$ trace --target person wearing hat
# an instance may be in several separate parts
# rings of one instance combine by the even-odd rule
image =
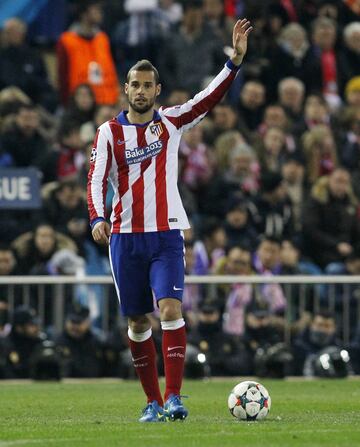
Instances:
[[[250,209],[254,225],[259,234],[281,238],[292,236],[294,230],[293,225],[293,216],[291,203],[287,195],[286,186],[280,173],[265,172],[261,178],[261,188],[260,192],[254,200],[254,205]]]
[[[3,354],[1,358],[6,359],[3,363],[3,368],[0,367],[0,374],[8,378],[28,378],[30,375],[30,370],[31,356],[35,349],[47,336],[40,332],[40,323],[37,317],[35,310],[27,306],[23,305],[16,308],[13,313],[12,320],[12,326],[9,335],[0,341],[1,346],[0,350]]]
[[[64,377],[100,377],[102,372],[103,346],[103,342],[100,335],[96,334],[91,328],[91,323],[88,308],[78,305],[71,310],[66,317],[64,330],[55,340],[61,354],[64,364]]]

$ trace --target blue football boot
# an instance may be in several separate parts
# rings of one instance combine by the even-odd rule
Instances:
[[[188,411],[184,406],[179,395],[171,394],[168,398],[164,405],[164,412],[167,418],[171,421],[180,420],[184,420],[188,415]]]
[[[148,405],[142,410],[142,416],[140,417],[139,422],[165,422],[167,421],[163,408],[159,405],[157,401],[155,401],[148,403]]]

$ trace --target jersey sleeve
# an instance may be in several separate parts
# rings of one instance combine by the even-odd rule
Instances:
[[[182,105],[167,108],[160,110],[163,114],[180,132],[184,132],[199,123],[206,115],[223,97],[230,87],[232,82],[235,78],[240,67],[233,64],[231,60],[229,60],[221,71],[204,90],[195,95],[194,97]]]
[[[112,160],[111,132],[107,123],[104,123],[97,131],[95,137],[90,159],[90,169],[88,174],[87,195],[88,206],[91,228],[99,221],[106,219],[106,213],[105,209],[108,178]]]

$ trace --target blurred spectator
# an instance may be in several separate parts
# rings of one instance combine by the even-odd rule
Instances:
[[[5,337],[9,334],[11,329],[10,318],[9,306],[6,296],[5,298],[1,292],[0,299],[0,340]],[[0,372],[1,370],[1,365],[4,360],[5,359],[0,359]],[[1,377],[1,372],[0,374],[0,379]],[[1,345],[1,340],[0,343]],[[1,353],[0,356],[1,358]]]
[[[85,83],[83,84],[79,84],[74,90],[69,99],[69,103],[65,110],[64,115],[62,118],[63,121],[73,121],[80,125],[92,120],[94,116],[96,106],[96,102],[95,98],[94,93],[90,85]]]
[[[253,291],[253,286],[240,282],[232,285],[228,284],[218,285],[218,296],[221,297],[224,303],[223,326],[224,332],[236,336],[242,336],[244,332],[245,322],[245,312],[246,306],[251,302]],[[239,246],[234,246],[228,250],[226,256],[219,261],[215,273],[229,275],[252,275],[251,262],[251,252],[246,248]]]
[[[271,172],[280,173],[282,165],[287,153],[285,134],[281,128],[277,127],[269,127],[264,133],[262,141],[259,145],[258,149],[258,156],[261,167],[262,172]]]
[[[341,103],[340,97],[341,85],[341,70],[335,46],[337,37],[337,29],[336,22],[332,19],[328,17],[319,17],[312,23],[312,39],[313,45],[312,50],[312,54],[316,59],[313,70],[319,69],[320,77],[320,85],[318,85],[318,77],[313,75],[311,86],[315,84],[319,93],[321,92],[331,108],[336,109]]]
[[[194,245],[194,253],[195,259],[194,270],[194,274],[203,275],[211,273],[218,259],[219,259],[224,255],[227,242],[225,230],[220,222],[213,218],[208,218],[203,224],[201,228],[201,240],[197,240]]]
[[[253,257],[253,268],[255,272],[264,277],[264,281],[266,281],[266,276],[270,276],[280,274],[282,269],[280,253],[281,253],[280,249],[281,247],[279,239],[272,237],[264,236],[261,241]],[[278,284],[268,284],[264,283],[259,286],[256,286],[256,301],[259,306],[263,308],[264,307],[272,312],[280,313],[286,308],[286,298],[281,286]]]
[[[5,276],[14,276],[19,274],[18,264],[16,258],[14,250],[10,245],[3,242],[0,245],[0,277]],[[23,289],[22,284],[16,284],[12,286],[13,294],[12,299],[14,300],[13,305],[18,306],[21,302],[23,293]],[[9,292],[9,288],[8,284],[0,284],[0,302],[8,303],[10,299]]]
[[[333,306],[336,313],[338,323],[342,324],[341,316],[346,314],[345,305],[349,308],[348,320],[345,323],[351,337],[354,336],[359,322],[358,321],[357,309],[360,293],[360,288],[359,284],[333,284],[324,287],[321,301],[324,306]],[[346,257],[343,262],[336,262],[328,264],[324,272],[329,275],[338,275],[353,276],[360,275],[360,250],[358,246],[356,246],[353,252]]]
[[[201,203],[199,203],[201,209],[206,213],[223,218],[227,210],[228,201],[231,196],[255,196],[258,191],[259,185],[259,166],[254,152],[251,147],[244,143],[240,143],[239,145],[229,149],[228,159],[226,168],[223,173],[216,176],[209,185],[207,189],[203,194]]]
[[[1,136],[1,145],[5,151],[10,154],[14,162],[14,166],[19,167],[26,167],[33,166],[42,167],[48,152],[48,146],[46,141],[41,134],[40,129],[40,119],[38,110],[33,104],[19,104],[13,124]]]
[[[344,29],[343,34],[344,46],[342,50],[339,55],[339,64],[341,67],[342,73],[343,75],[341,89],[342,94],[345,86],[345,82],[350,79],[358,75],[359,75],[360,57],[360,21],[349,23]]]
[[[314,185],[311,192],[311,196],[304,210],[303,232],[306,254],[311,258],[322,268],[331,262],[341,261],[353,251],[355,245],[359,239],[359,222],[357,216],[357,212],[358,202],[352,191],[349,172],[343,168],[337,168],[328,176],[320,178]]]
[[[225,102],[223,102],[216,105],[211,112],[213,123],[213,133],[214,131],[213,139],[220,133],[233,130],[238,130],[239,126],[239,120],[238,113],[232,105]]]
[[[320,125],[325,126],[331,126],[331,118],[327,104],[323,97],[319,95],[308,95],[305,101],[303,115],[293,127],[294,136],[300,139],[304,132],[311,130],[315,127]]]
[[[258,235],[249,218],[248,203],[244,200],[235,196],[229,200],[225,218],[224,229],[225,229],[228,247],[239,246],[245,247],[252,251],[254,250],[257,244],[257,239]]]
[[[340,158],[344,166],[351,172],[358,171],[360,167],[360,107],[349,107],[344,110],[343,116],[344,126],[345,128],[341,136],[341,147]]]
[[[183,11],[182,10],[181,3],[175,0],[160,0],[160,7],[167,17],[169,21],[172,25],[175,25],[181,21]]]
[[[262,175],[260,182],[261,187],[260,192],[255,198],[250,209],[252,219],[258,233],[281,238],[291,236],[294,231],[292,211],[292,207],[286,191],[286,186],[280,173],[266,173]]]
[[[95,136],[97,128],[102,124],[107,121],[113,118],[116,113],[113,107],[105,105],[101,105],[95,108],[94,117],[82,124],[80,128],[80,135],[81,139],[84,144],[88,144],[89,142],[93,143]]]
[[[271,275],[280,273],[281,269],[280,256],[280,246],[281,248],[280,240],[274,237],[268,236],[263,236],[258,246],[253,258],[253,266],[256,272],[260,274],[265,274]]]
[[[240,122],[246,132],[250,133],[256,130],[262,121],[263,117],[263,110],[266,98],[266,90],[264,85],[258,81],[248,81],[243,86],[241,90],[238,107],[238,111],[240,118]]]
[[[291,153],[296,152],[296,142],[291,132],[291,122],[285,111],[284,107],[279,104],[270,104],[265,108],[263,120],[258,129],[258,132],[262,138],[267,130],[274,127],[282,130],[285,134],[285,138],[286,150]]]
[[[163,50],[170,33],[171,23],[172,18],[170,18],[165,9],[158,6],[158,0],[124,0],[124,12],[129,16],[119,22],[113,33],[113,44],[118,72],[122,78],[125,78],[130,68],[139,60],[146,59],[150,60],[157,67],[163,54]],[[177,20],[181,20],[181,13]],[[168,3],[166,6],[173,9]],[[168,8],[167,12],[171,12]]]
[[[321,76],[319,71],[314,71],[314,56],[311,52],[306,30],[299,23],[292,23],[287,25],[282,29],[278,38],[278,45],[270,54],[271,66],[269,76],[269,86],[270,98],[274,99],[276,92],[276,87],[281,80],[288,77],[294,77],[302,81],[305,84],[307,92],[321,88]]]
[[[223,180],[225,190],[229,190],[229,194],[231,192],[239,193],[240,191],[247,196],[252,196],[256,195],[259,189],[259,181],[260,167],[255,153],[251,147],[245,143],[241,143],[230,152],[230,162],[228,168],[224,173]]]
[[[245,143],[245,140],[243,136],[239,131],[235,130],[229,130],[223,131],[219,128],[215,127],[214,130],[215,132],[221,134],[214,140],[215,154],[216,158],[217,166],[219,173],[223,173],[225,170],[230,168],[231,164],[230,160],[230,156],[235,149]]]
[[[21,379],[30,377],[31,358],[37,346],[46,338],[45,334],[41,333],[39,322],[35,310],[26,306],[19,306],[14,311],[12,318],[12,325],[10,333],[4,339],[0,340],[6,361],[4,366],[5,374],[2,375],[6,378],[14,378]]]
[[[310,130],[304,133],[302,139],[304,155],[305,155],[307,165],[306,170],[309,184],[313,184],[319,177],[330,174],[336,167],[338,163],[338,160],[336,144],[332,133],[328,126],[321,125],[317,125]]]
[[[305,176],[305,168],[300,155],[296,154],[290,154],[283,161],[281,172],[286,188],[287,193],[292,205],[293,223],[295,232],[300,232],[302,228],[302,219],[303,205],[305,198],[307,195],[307,186]]]
[[[62,357],[64,365],[64,377],[100,377],[102,372],[103,364],[103,356],[104,340],[90,328],[89,308],[79,306],[73,309],[66,317],[64,331],[55,340]]]
[[[330,312],[326,311],[320,311],[315,313],[309,326],[303,333],[298,336],[294,342],[294,374],[309,377],[316,375],[315,372],[315,361],[318,353],[325,348],[331,346],[341,346],[340,342],[336,339],[336,331],[337,329],[334,315]]]
[[[43,208],[43,212],[44,220],[48,222],[53,226],[55,230],[68,236],[77,244],[78,252],[84,257],[84,243],[89,233],[89,229],[86,203],[83,192],[79,184],[75,181],[65,181],[58,184],[44,201]]]
[[[286,77],[279,82],[277,87],[279,104],[283,107],[286,113],[295,124],[302,116],[305,90],[305,84],[300,80],[294,77]]]
[[[229,334],[225,334],[222,329],[221,314],[216,304],[204,304],[201,308],[199,314],[199,322],[197,328],[189,334],[188,343],[197,347],[205,355],[211,370],[211,375],[215,376],[236,375],[247,374],[250,372],[247,366],[247,362],[243,355],[244,352],[240,343],[233,337]]]
[[[287,275],[301,274],[304,275],[321,275],[321,269],[315,264],[309,260],[304,257],[302,252],[300,243],[295,240],[286,240],[286,239],[282,241],[281,246],[280,261],[281,259],[281,269],[280,274]]]
[[[191,331],[193,327],[195,327],[198,321],[198,316],[199,308],[202,302],[206,296],[206,286],[198,284],[185,284],[182,303],[182,307],[185,314],[187,325]],[[194,248],[194,241],[185,239],[184,243],[185,247],[185,273],[188,275],[196,274],[195,267],[195,261],[196,263]]]
[[[221,38],[223,42],[228,44],[231,43],[232,33],[232,29],[235,21],[228,18],[230,17],[226,17],[224,9],[224,2],[221,0],[203,0],[204,17],[206,21],[211,27],[215,34]]]
[[[24,93],[21,89],[15,86],[4,87],[0,92],[0,131],[3,133],[12,128],[18,111],[21,105],[28,106],[32,104],[32,101],[28,95]],[[34,104],[39,115],[40,123],[38,130],[40,134],[46,141],[50,143],[54,142],[54,138],[56,133],[56,127],[58,123],[58,117],[54,115],[39,104]]]
[[[166,106],[169,107],[175,106],[180,104],[184,104],[186,102],[190,99],[190,95],[188,91],[185,89],[178,87],[171,91],[165,101]]]
[[[305,329],[305,326],[309,323],[310,313],[314,308],[314,303],[315,289],[320,294],[321,286],[314,286],[310,284],[291,284],[287,290],[289,294],[288,309],[287,317],[288,317],[292,334],[296,334]],[[315,264],[303,258],[299,244],[291,240],[283,240],[281,244],[281,250],[280,254],[281,266],[280,275],[321,275],[321,270]]]
[[[75,252],[76,248],[75,243],[70,239],[61,233],[57,233],[51,225],[45,223],[41,223],[36,226],[33,232],[26,233],[20,236],[14,241],[12,245],[16,252],[19,262],[19,272],[24,275],[28,274],[39,275],[49,274],[48,263],[53,255],[59,250],[63,248],[68,248]]]
[[[244,341],[246,348],[249,365],[248,367],[253,375],[255,372],[255,360],[258,350],[265,349],[278,343],[284,341],[284,335],[285,319],[281,315],[277,315],[272,312],[262,303],[257,301],[256,294],[246,308],[245,324]]]
[[[184,134],[181,142],[179,151],[180,161],[180,179],[191,191],[196,192],[207,186],[213,175],[213,161],[208,148],[203,141],[203,133],[201,125],[194,127]]]
[[[27,45],[26,40],[27,24],[18,18],[14,17],[6,20],[3,25],[2,34],[2,47],[0,50],[0,58],[1,62],[0,69],[0,90],[8,86],[17,86],[29,96],[35,102],[51,110],[55,110],[56,102],[55,92],[49,83],[47,74],[44,63],[40,55],[35,49]]]
[[[59,146],[56,151],[51,152],[48,157],[46,164],[44,168],[46,181],[65,180],[69,180],[76,179],[85,164],[85,146],[81,138],[80,131],[80,124],[70,118],[62,121],[58,131],[58,138]]]
[[[192,95],[199,91],[204,80],[218,71],[225,61],[225,56],[222,51],[223,45],[220,38],[215,34],[211,27],[204,19],[204,13],[202,9],[202,0],[191,0],[184,3],[184,11],[182,21],[177,32],[170,35],[165,42],[159,63],[159,70],[162,74],[164,89],[168,93],[176,87],[185,88]],[[202,56],[206,54],[206,59]],[[201,64],[197,63],[201,60]]]
[[[78,2],[78,21],[71,26],[69,30],[62,33],[57,44],[58,72],[58,79],[61,97],[63,105],[67,104],[70,96],[78,85],[86,83],[90,85],[94,92],[97,104],[115,104],[118,99],[119,93],[119,86],[116,71],[111,52],[109,39],[105,32],[99,30],[103,17],[103,12],[100,0],[82,0]]]

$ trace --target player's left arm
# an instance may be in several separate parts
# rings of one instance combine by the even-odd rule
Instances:
[[[200,92],[183,105],[173,107],[163,110],[165,117],[181,132],[187,130],[195,125],[204,118],[207,113],[219,102],[228,90],[240,67],[247,50],[247,40],[250,33],[253,28],[247,19],[243,19],[237,21],[233,29],[233,53],[223,69],[204,90]]]

